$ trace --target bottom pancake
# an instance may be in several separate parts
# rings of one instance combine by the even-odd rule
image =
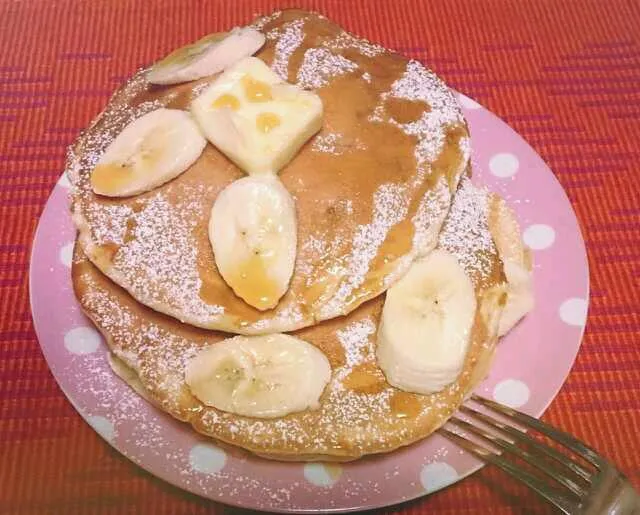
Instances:
[[[119,375],[157,406],[180,420],[190,423],[196,430],[215,439],[272,459],[308,461],[314,460],[347,461],[369,454],[388,452],[424,438],[443,425],[487,372],[497,343],[500,318],[506,302],[508,290],[494,232],[505,224],[490,223],[491,206],[496,198],[464,179],[460,187],[440,239],[440,247],[454,254],[474,285],[477,307],[462,371],[456,381],[437,393],[422,395],[401,391],[389,385],[377,364],[375,352],[376,333],[384,301],[384,295],[370,301],[346,316],[295,332],[295,336],[316,346],[327,356],[332,370],[331,378],[320,399],[320,409],[304,411],[273,419],[258,419],[221,411],[203,404],[192,395],[185,381],[185,369],[189,361],[202,349],[226,338],[231,335],[191,327],[143,306],[98,271],[76,246],[72,272],[75,292],[84,310],[104,336],[111,351],[120,360]]]

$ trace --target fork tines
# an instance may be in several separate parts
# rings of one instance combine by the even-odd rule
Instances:
[[[568,434],[547,425],[528,415],[480,396],[474,395],[470,399],[482,407],[483,411],[465,405],[447,422],[454,429],[440,428],[440,433],[480,459],[495,465],[511,476],[525,484],[566,513],[575,513],[583,500],[589,493],[594,473],[607,464],[596,452]],[[528,435],[519,426],[526,430],[534,430],[560,444],[580,458],[582,462]]]

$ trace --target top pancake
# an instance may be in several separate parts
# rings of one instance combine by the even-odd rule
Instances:
[[[420,64],[354,37],[318,14],[290,9],[255,21],[254,26],[265,33],[268,41],[257,55],[288,81],[318,92],[324,104],[323,128],[278,175],[295,200],[298,220],[298,244],[296,265],[289,289],[276,308],[262,313],[235,296],[217,271],[207,232],[211,208],[219,192],[244,173],[210,144],[195,164],[176,179],[148,193],[124,199],[110,199],[92,194],[89,177],[100,154],[129,121],[160,107],[187,109],[191,100],[216,77],[171,87],[149,86],[142,69],[115,93],[105,110],[80,137],[68,154],[67,172],[73,185],[72,208],[83,252],[104,273],[143,304],[196,326],[246,334],[290,331],[347,313],[381,293],[404,274],[416,256],[433,249],[456,187],[469,159],[468,131],[454,94],[432,73]]]

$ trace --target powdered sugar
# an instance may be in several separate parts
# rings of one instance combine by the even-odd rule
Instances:
[[[327,85],[331,78],[339,76],[353,71],[357,69],[358,65],[342,56],[334,54],[325,48],[310,48],[305,52],[302,64],[299,69],[297,75],[297,84],[304,89],[317,89]]]
[[[333,154],[338,155],[341,153],[338,148],[338,143],[342,137],[342,135],[338,133],[328,133],[326,134],[320,134],[313,139],[311,147],[313,151]]]
[[[298,19],[283,25],[281,29],[269,32],[267,38],[277,38],[274,53],[274,58],[271,66],[272,70],[280,76],[284,81],[288,81],[289,67],[289,61],[292,54],[300,45],[304,38],[303,25],[304,27],[304,19]]]
[[[401,128],[405,133],[418,137],[418,142],[415,152],[415,157],[419,164],[433,162],[438,156],[444,146],[446,126],[459,125],[464,123],[463,115],[456,98],[452,91],[432,72],[416,61],[409,61],[402,77],[393,83],[389,92],[382,95],[381,100],[369,118],[373,121],[383,121],[385,112],[384,105],[387,99],[391,97],[415,101],[423,101],[431,108],[422,114],[419,120],[407,123],[400,123],[390,117],[388,121]]]
[[[132,390],[121,388],[120,379],[113,374],[106,362],[106,358],[103,353],[83,356],[82,374],[76,375],[76,388],[81,391],[90,393],[95,402],[91,407],[91,416],[83,410],[79,410],[91,422],[93,415],[97,413],[108,413],[114,428],[113,438],[119,438],[124,442],[132,442],[138,448],[148,448],[155,450],[168,447],[172,444],[161,436],[163,428],[157,421],[146,416],[145,401]],[[128,426],[134,429],[120,436],[119,424],[125,420]]]
[[[445,178],[441,177],[434,189],[425,194],[419,205],[418,209],[412,219],[415,229],[413,241],[413,245],[419,256],[425,255],[433,249],[437,243],[438,235],[447,213],[451,199],[449,188]]]
[[[488,190],[474,186],[466,176],[461,182],[439,238],[439,246],[455,255],[461,265],[471,277],[481,277],[491,270],[496,251],[489,229],[487,216],[488,202]]]
[[[332,50],[354,49],[366,57],[375,57],[385,52],[385,49],[379,45],[373,44],[363,39],[354,36],[345,31],[343,31],[335,38],[326,42],[324,46]]]
[[[146,388],[162,392],[164,407],[176,415],[182,417],[180,397],[186,365],[198,349],[195,343],[165,329],[148,320],[141,320],[127,305],[123,303],[109,291],[102,288],[93,280],[91,274],[85,274],[82,279],[88,291],[82,296],[81,301],[103,331],[109,335],[114,352],[143,382]],[[146,357],[148,352],[155,357],[151,364]]]
[[[310,256],[312,261],[318,261],[323,258],[326,254],[329,246],[329,242],[327,241],[326,234],[314,234],[316,233],[310,235],[303,244],[302,247],[303,252],[308,253]]]
[[[352,141],[347,140],[342,133],[334,133],[330,132],[326,133],[321,132],[312,139],[311,150],[315,152],[330,154],[338,156],[350,151],[358,151],[367,150],[366,145],[358,138]]]
[[[209,81],[204,81],[194,85],[191,90],[191,99],[192,101],[199,97],[203,92],[211,86],[211,82]]]
[[[190,197],[196,200],[175,206],[168,202],[163,194],[159,193],[146,203],[144,209],[134,215],[135,227],[132,241],[122,247],[116,256],[115,263],[126,276],[127,282],[136,296],[147,299],[148,302],[169,303],[184,312],[190,313],[194,317],[204,319],[224,312],[222,307],[208,305],[201,300],[198,294],[202,283],[197,271],[197,263],[196,242],[190,231],[193,221],[188,215],[200,208],[197,199],[202,196],[195,192]],[[170,295],[164,295],[152,285],[160,284]]]
[[[118,204],[92,204],[87,208],[88,213],[92,220],[92,236],[96,244],[103,245],[113,243],[117,245],[123,245],[127,221],[133,214],[132,208],[126,205]]]
[[[463,170],[469,162],[471,155],[471,141],[470,137],[462,137],[458,142],[458,146],[459,150],[463,157],[462,161],[463,161],[464,165]]]
[[[373,203],[373,221],[369,224],[361,225],[357,229],[352,242],[353,249],[350,260],[347,265],[345,278],[334,295],[320,310],[320,318],[335,312],[354,291],[363,283],[370,268],[371,260],[376,256],[378,249],[385,239],[389,229],[404,219],[408,209],[409,200],[404,186],[398,184],[388,183],[380,186],[374,194]]]
[[[342,329],[337,331],[337,336],[344,350],[345,354],[346,363],[344,368],[349,370],[355,365],[362,362],[367,358],[371,358],[374,352],[370,336],[376,332],[376,323],[370,318],[366,318],[355,322]]]
[[[128,309],[123,306],[104,292],[92,279],[90,275],[86,274],[82,279],[86,287],[86,292],[81,300],[86,304],[87,308],[92,312],[99,313],[100,327],[110,334],[116,333],[123,328],[132,326],[133,322],[133,317]],[[131,352],[130,358],[137,359],[136,354]]]
[[[259,17],[252,23],[248,26],[260,31],[268,24],[274,21],[282,15],[282,11],[275,11],[269,15]]]

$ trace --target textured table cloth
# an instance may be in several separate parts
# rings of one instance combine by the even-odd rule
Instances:
[[[638,160],[640,153],[640,2],[636,0],[393,0],[328,0],[285,2],[226,0],[2,1],[0,10],[0,513],[40,513],[81,514],[242,512],[185,493],[152,477],[113,450],[80,418],[58,388],[41,353],[30,317],[27,272],[31,242],[42,208],[63,167],[65,149],[85,125],[101,110],[114,88],[135,69],[204,34],[247,22],[255,14],[295,6],[319,10],[351,31],[425,62],[452,86],[479,101],[514,127],[547,161],[566,190],[581,223],[591,266],[591,307],[584,341],[572,372],[544,419],[586,440],[618,465],[640,487],[640,197]],[[400,513],[503,513],[546,512],[549,508],[489,467],[470,478],[434,495],[389,510]]]

